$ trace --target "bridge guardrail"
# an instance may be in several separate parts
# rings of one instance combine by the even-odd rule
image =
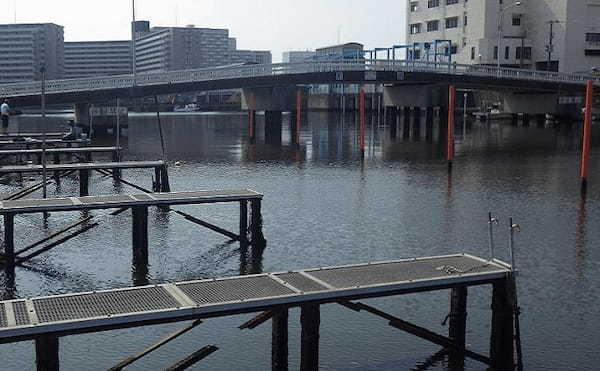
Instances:
[[[520,80],[543,81],[573,83],[584,83],[588,80],[593,80],[600,85],[600,78],[595,76],[531,70],[508,68],[499,68],[490,66],[454,64],[420,61],[374,60],[361,60],[357,61],[343,61],[296,63],[284,63],[264,65],[251,65],[205,68],[200,69],[147,74],[138,74],[135,83],[132,75],[124,75],[104,77],[47,81],[46,92],[52,94],[128,88],[134,86],[145,86],[212,81],[240,78],[267,77],[280,75],[325,72],[364,71],[425,72],[515,79]],[[41,94],[41,81],[7,84],[0,85],[0,97],[13,97],[37,95]]]

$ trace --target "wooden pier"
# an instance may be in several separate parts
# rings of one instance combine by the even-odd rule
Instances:
[[[77,156],[81,156],[81,159],[91,163],[93,154],[100,153],[106,153],[111,154],[113,159],[116,159],[122,148],[120,147],[73,147],[71,148],[49,148],[45,150],[46,154],[52,157],[52,162],[56,164],[60,163],[60,156],[68,156],[72,155]],[[37,165],[42,163],[41,157],[44,150],[37,148],[35,149],[24,149],[0,150],[0,159],[13,156],[18,159],[24,156],[35,156]]]
[[[90,172],[93,170],[105,173],[110,171],[115,178],[120,178],[120,171],[124,169],[154,169],[155,173],[154,192],[170,192],[170,187],[168,177],[168,171],[167,164],[163,161],[124,161],[122,162],[81,163],[65,164],[50,164],[46,165],[46,170],[54,173],[54,177],[58,183],[61,172],[69,172],[78,171],[80,183],[80,196],[89,196],[89,182]],[[0,167],[0,175],[14,173],[20,174],[27,173],[40,173],[44,170],[42,165],[13,165]]]
[[[513,273],[511,267],[497,260],[490,261],[464,254],[385,262],[206,280],[24,299],[0,302],[0,344],[35,340],[38,370],[59,370],[59,338],[71,335],[191,320],[195,321],[144,351],[117,364],[112,370],[119,370],[200,324],[203,319],[249,313],[262,312],[259,316],[239,328],[252,329],[271,319],[273,324],[272,370],[288,370],[288,308],[301,307],[301,371],[319,370],[319,345],[320,307],[327,304],[340,305],[351,310],[369,313],[383,319],[391,326],[443,347],[451,357],[451,361],[459,363],[468,357],[488,365],[494,370],[512,370],[514,365],[513,336]],[[379,310],[358,300],[441,290],[451,290],[449,332],[447,337]],[[491,343],[489,356],[468,350],[465,343],[468,287],[490,284],[493,288]],[[216,346],[207,346],[187,358],[185,364],[189,365],[217,350]],[[9,205],[8,210],[37,212],[41,207],[23,205],[19,207]],[[74,209],[77,205],[63,201],[64,205],[56,205],[51,208]],[[140,202],[147,207],[149,201],[145,194]],[[213,196],[206,195],[192,200],[209,199]],[[114,204],[126,205],[121,200]]]
[[[15,148],[23,148],[27,149],[34,148],[41,148],[44,141],[40,139],[22,138],[18,138],[22,140],[0,140],[0,148],[5,148],[10,147]],[[45,141],[47,148],[65,147],[82,146],[86,146],[91,142],[87,139],[80,139],[66,140],[58,138],[52,138]]]
[[[15,266],[24,263],[56,246],[41,248],[38,243],[20,250],[15,250],[15,238],[14,229],[16,216],[21,214],[46,213],[108,209],[132,210],[132,245],[134,256],[143,262],[148,260],[148,207],[169,207],[177,205],[188,205],[238,202],[240,206],[240,227],[239,234],[230,232],[182,212],[178,212],[195,223],[227,236],[243,243],[262,243],[263,238],[262,229],[261,202],[264,195],[251,190],[220,190],[213,191],[179,192],[125,195],[94,196],[86,197],[76,197],[53,199],[4,201],[0,201],[0,213],[4,220],[4,266],[8,272],[14,272]],[[248,202],[251,206],[251,224],[248,226]],[[29,252],[34,248],[39,248],[36,252]],[[78,226],[84,222],[78,222],[73,225]]]

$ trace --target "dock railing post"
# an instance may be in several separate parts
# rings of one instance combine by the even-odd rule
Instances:
[[[494,224],[498,225],[499,223],[498,219],[497,219],[493,217],[491,211],[488,215],[489,235],[490,260],[492,262],[495,258],[495,250],[493,234],[493,228]]]
[[[300,371],[318,371],[319,367],[319,343],[320,309],[319,304],[306,304],[301,307],[301,358]]]
[[[272,371],[288,371],[288,308],[278,308],[273,311],[272,324]]]
[[[466,340],[467,306],[467,300],[468,290],[466,286],[451,288],[451,305],[449,321],[449,338],[461,347],[461,350],[454,349],[450,351],[450,364],[451,368],[455,368],[464,367]]]
[[[59,371],[60,367],[59,356],[59,337],[48,335],[36,338],[35,342],[36,360],[36,371]]]

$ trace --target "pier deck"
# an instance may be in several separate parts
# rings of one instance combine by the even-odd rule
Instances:
[[[123,149],[119,147],[75,147],[73,148],[49,148],[45,150],[49,154],[75,154],[98,153],[111,153]],[[16,149],[14,150],[0,150],[0,156],[19,155],[37,155],[42,154],[42,149]]]
[[[359,265],[303,270],[299,271],[157,285],[142,287],[34,298],[0,302],[0,344],[32,339],[47,335],[59,336],[152,324],[181,321],[193,318],[207,318],[254,312],[282,307],[299,306],[308,303],[319,304],[444,289],[460,286],[473,286],[504,280],[510,273],[510,268],[498,262],[492,262],[464,254]]]
[[[166,166],[166,162],[158,160],[160,161],[134,161],[112,162],[85,163],[63,164],[47,164],[45,168],[49,171],[62,171],[97,170],[120,169],[153,168],[158,168]],[[42,165],[33,164],[31,165],[18,165],[0,166],[0,174],[13,173],[22,173],[41,172],[43,169]]]

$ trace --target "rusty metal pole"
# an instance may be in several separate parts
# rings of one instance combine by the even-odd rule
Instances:
[[[589,163],[591,148],[592,124],[594,89],[593,81],[587,81],[585,108],[585,115],[583,135],[583,144],[581,166],[581,171],[582,187],[586,187],[587,185],[589,173]]]
[[[449,96],[448,119],[448,130],[447,157],[448,165],[451,169],[454,158],[455,152],[455,137],[454,133],[455,121],[456,90],[456,86],[452,85],[449,88]]]

